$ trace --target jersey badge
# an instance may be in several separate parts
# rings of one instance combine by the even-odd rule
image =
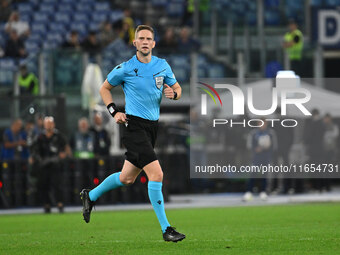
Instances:
[[[164,78],[165,77],[161,76],[159,77],[155,77],[155,80],[157,88],[160,89],[161,88],[163,84]]]

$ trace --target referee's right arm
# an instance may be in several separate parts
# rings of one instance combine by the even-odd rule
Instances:
[[[106,106],[113,102],[112,96],[111,93],[111,89],[113,88],[106,79],[102,85],[100,89],[100,94],[104,103]]]
[[[113,99],[111,94],[111,90],[113,87],[106,79],[102,85],[100,89],[100,94],[105,105],[108,106],[113,103]],[[113,114],[114,120],[115,118],[116,123],[121,124],[126,122],[126,117],[125,113],[119,112],[117,112],[114,116]],[[112,115],[111,111],[110,114]]]

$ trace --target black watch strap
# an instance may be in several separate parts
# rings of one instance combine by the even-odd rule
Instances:
[[[115,116],[117,112],[119,112],[115,104],[113,103],[109,103],[111,104],[107,105],[107,108],[112,117],[113,117]]]
[[[174,101],[177,97],[177,92],[174,91],[174,95],[173,99]]]

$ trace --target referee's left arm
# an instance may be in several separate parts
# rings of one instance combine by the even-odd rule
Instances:
[[[175,84],[171,86],[165,85],[167,87],[164,89],[164,93],[166,97],[170,99],[177,100],[181,98],[181,94],[182,90],[181,87],[177,81]]]
[[[181,98],[181,94],[182,90],[181,87],[177,81],[171,88],[177,93],[177,97],[174,99],[177,100]]]

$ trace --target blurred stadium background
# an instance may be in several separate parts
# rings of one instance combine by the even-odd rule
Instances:
[[[163,99],[157,151],[165,173],[165,196],[172,194],[242,192],[246,191],[246,180],[227,179],[198,181],[189,179],[188,139],[189,135],[190,89],[198,78],[273,78],[278,70],[289,69],[289,61],[282,44],[288,21],[295,20],[304,36],[303,65],[300,76],[319,79],[337,77],[340,60],[340,23],[339,0],[210,0],[134,0],[130,1],[118,0],[1,0],[0,43],[0,130],[2,134],[16,118],[21,118],[25,123],[34,122],[41,115],[51,115],[55,117],[57,128],[70,139],[78,129],[78,119],[87,116],[92,126],[95,113],[102,112],[105,126],[110,135],[111,143],[109,155],[97,155],[81,158],[76,156],[63,162],[63,167],[60,171],[60,184],[63,188],[63,198],[65,205],[80,205],[79,192],[83,187],[94,187],[109,174],[120,169],[124,160],[123,149],[119,140],[119,127],[115,125],[98,98],[95,90],[112,68],[131,57],[135,53],[131,44],[134,28],[140,24],[149,24],[155,28],[157,45],[154,54],[167,59],[183,89],[183,97],[178,103]],[[16,159],[1,158],[0,175],[0,208],[32,207],[39,205],[35,180],[27,161],[28,155],[20,154]],[[148,202],[146,178],[143,174],[130,189],[114,190],[99,200],[98,204],[135,203]],[[19,85],[18,76],[23,65],[38,78],[39,93],[28,93]],[[230,160],[234,160],[235,151],[243,151],[243,162],[249,159],[248,152],[244,153],[245,145],[244,134],[238,134],[240,139],[233,140],[231,144],[225,143],[222,149]],[[6,26],[13,12],[18,12],[19,18],[28,28],[18,39],[12,38]],[[319,189],[307,180],[300,180],[293,188],[292,193],[308,193]],[[323,10],[331,10],[335,12],[325,28],[321,27],[318,13]],[[315,85],[336,93],[340,92],[338,84],[320,82]],[[114,99],[121,108],[124,104],[124,95],[119,87],[113,90]],[[18,55],[7,52],[13,39],[19,46]],[[321,32],[333,38],[333,42],[323,43],[318,37]],[[337,180],[330,180],[330,187],[336,190]],[[339,158],[336,150],[337,163]]]

